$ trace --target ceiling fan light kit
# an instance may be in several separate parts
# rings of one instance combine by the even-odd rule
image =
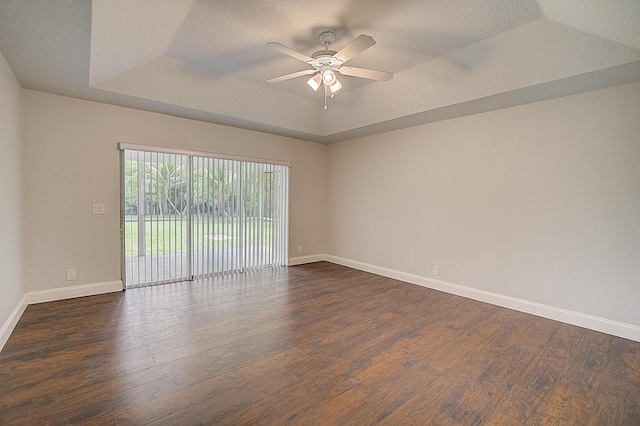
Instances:
[[[302,61],[314,68],[288,74],[267,80],[270,83],[276,83],[303,76],[313,75],[306,83],[316,92],[324,84],[324,109],[327,109],[327,98],[332,97],[341,89],[342,85],[338,79],[336,73],[346,76],[350,76],[374,80],[389,81],[394,76],[390,72],[344,66],[343,64],[376,43],[372,37],[362,34],[338,52],[329,49],[330,44],[336,39],[332,31],[323,31],[319,37],[325,49],[315,52],[309,56],[289,48],[279,43],[273,42],[266,43],[268,47]]]

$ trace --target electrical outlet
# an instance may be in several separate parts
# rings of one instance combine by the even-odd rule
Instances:
[[[76,270],[74,269],[68,269],[70,270],[66,270],[66,279],[67,281],[71,281],[76,279]]]
[[[101,215],[105,214],[105,204],[93,204],[92,207],[92,214],[97,215]]]
[[[303,253],[303,245],[302,247],[301,245],[297,247],[297,253]]]
[[[434,275],[440,275],[440,266],[438,265],[434,265]]]

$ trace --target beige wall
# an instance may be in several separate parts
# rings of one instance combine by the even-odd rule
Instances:
[[[25,95],[24,193],[25,231],[25,280],[27,292],[75,285],[120,280],[119,201],[119,159],[116,147],[118,142],[152,145],[290,161],[292,165],[290,177],[290,256],[298,256],[296,248],[303,245],[303,256],[324,253],[326,178],[326,146],[309,142],[244,130],[26,90]],[[91,215],[92,203],[105,203],[105,216]],[[66,282],[65,270],[74,268],[77,272],[77,281]]]
[[[640,83],[486,113],[335,144],[329,146],[327,213],[327,254],[577,312],[640,326],[640,106]],[[433,266],[441,265],[441,276],[433,276]]]
[[[21,144],[22,140],[21,87],[2,54],[0,54],[0,180],[2,184],[2,200],[0,210],[0,270],[2,274],[0,281],[0,328],[4,325],[14,309],[19,305],[24,292],[22,270],[22,177]]]
[[[324,253],[369,264],[639,326],[640,322],[640,207],[640,83],[446,121],[327,146],[297,140],[31,91],[22,91],[24,134],[20,134],[20,89],[5,62],[0,65],[0,81],[7,96],[0,101],[0,117],[3,146],[2,171],[15,190],[9,190],[8,200],[16,201],[14,207],[2,210],[3,266],[14,279],[4,280],[0,315],[7,316],[25,292],[116,280],[120,277],[118,142],[155,145],[291,161],[290,256],[295,258],[297,245],[305,247],[302,256]],[[92,203],[106,203],[105,216],[91,215]],[[66,282],[65,269],[76,268],[78,280]],[[22,141],[23,191],[20,195],[20,139]],[[440,277],[432,275],[435,263],[442,268]],[[22,239],[19,201],[22,196]],[[24,281],[20,271],[24,260]]]

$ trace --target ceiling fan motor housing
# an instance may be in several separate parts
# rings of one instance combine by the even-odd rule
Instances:
[[[323,50],[315,52],[310,56],[314,59],[308,63],[318,70],[324,67],[330,67],[335,70],[336,70],[341,66],[343,62],[334,56],[336,52],[331,50]]]

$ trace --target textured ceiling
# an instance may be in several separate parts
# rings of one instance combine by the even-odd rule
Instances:
[[[328,143],[469,114],[626,83],[640,81],[640,0],[563,0],[469,0],[465,1],[383,0],[266,0],[262,2],[221,0],[57,0],[1,0],[0,5],[0,50],[24,87],[37,90]],[[331,29],[337,36],[332,48],[338,50],[362,33],[372,36],[378,43],[351,60],[348,65],[394,72],[393,80],[382,82],[339,76],[344,87],[323,111],[323,95],[312,91],[301,78],[270,85],[266,79],[309,68],[305,63],[265,47],[267,41],[276,41],[308,55],[322,48],[317,35]]]

